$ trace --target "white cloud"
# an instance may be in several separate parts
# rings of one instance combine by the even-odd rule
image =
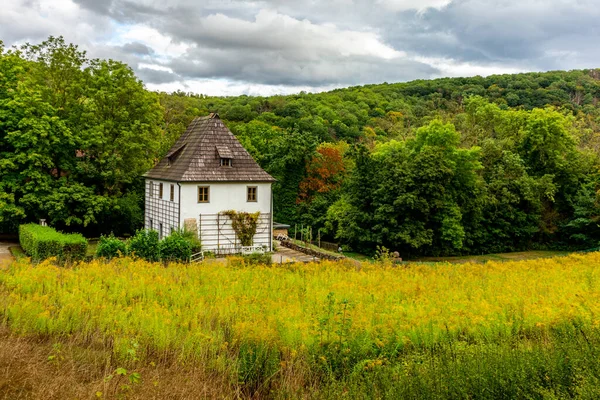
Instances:
[[[184,43],[176,43],[168,36],[163,34],[154,28],[140,24],[129,25],[118,28],[113,39],[111,44],[118,45],[122,45],[128,42],[138,42],[144,44],[154,50],[158,56],[166,58],[182,56],[190,46]]]
[[[497,64],[498,65],[487,65],[470,62],[463,62],[448,58],[440,58],[415,56],[414,59],[429,65],[439,70],[437,77],[466,77],[478,75],[483,76],[498,74],[510,74],[527,71],[522,67],[514,67]]]
[[[398,12],[410,10],[416,10],[422,12],[429,8],[441,9],[446,6],[452,2],[452,0],[377,0],[377,4],[381,5],[388,10],[395,12]]]
[[[171,68],[160,65],[143,63],[139,63],[137,68],[143,69],[147,69],[159,71],[163,71],[171,73],[173,73],[173,71]]]
[[[266,96],[282,94],[295,94],[302,91],[307,92],[319,92],[332,90],[341,86],[337,85],[327,85],[316,88],[311,86],[301,85],[269,85],[246,82],[230,81],[222,79],[192,79],[185,82],[175,82],[160,84],[147,84],[146,86],[151,90],[170,92],[180,90],[208,95],[221,96],[236,96],[242,94],[257,96]]]
[[[189,29],[188,39],[196,39],[199,46],[203,44],[202,40],[217,44],[221,47],[243,47],[257,49],[277,50],[295,58],[310,59],[316,59],[324,55],[355,56],[369,56],[386,59],[401,57],[404,53],[384,44],[376,34],[370,31],[341,30],[332,24],[315,24],[306,19],[299,20],[272,10],[265,9],[258,12],[253,22],[231,17],[221,14],[213,14],[199,20],[198,25]]]
[[[6,44],[22,44],[26,42],[37,42],[47,39],[49,35],[58,36],[64,35],[67,40],[84,45],[88,43],[94,38],[106,33],[110,23],[106,18],[95,16],[91,18],[92,13],[80,9],[72,0],[9,0],[2,3],[0,10],[0,39],[4,40]]]

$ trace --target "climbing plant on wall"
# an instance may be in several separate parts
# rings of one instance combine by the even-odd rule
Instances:
[[[260,212],[251,213],[245,212],[238,212],[234,210],[223,211],[222,214],[230,218],[232,222],[232,227],[241,243],[244,246],[251,246],[257,228],[258,220],[260,216]]]

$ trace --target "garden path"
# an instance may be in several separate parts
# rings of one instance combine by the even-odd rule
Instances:
[[[314,258],[308,255],[285,247],[276,242],[277,246],[277,251],[273,253],[272,258],[273,263],[299,262],[319,261],[319,258]]]
[[[4,242],[0,241],[0,267],[3,268],[10,262],[14,260],[14,259],[11,253],[10,254],[9,246],[14,246],[15,244],[16,243],[8,242]]]

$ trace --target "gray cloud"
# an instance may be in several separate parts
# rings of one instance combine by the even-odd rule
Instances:
[[[129,42],[122,46],[122,50],[127,53],[135,54],[145,56],[152,55],[154,52],[154,50],[148,46],[142,43],[136,42]]]
[[[375,60],[371,57],[365,56],[344,57],[344,63],[333,57],[328,58],[324,57],[317,61],[301,61],[283,57],[275,51],[267,51],[255,52],[241,48],[234,48],[229,50],[197,49],[180,58],[174,59],[169,65],[175,72],[184,77],[193,78],[226,78],[243,81],[274,85],[294,85],[321,86],[335,84],[341,84],[348,85],[366,83],[390,82],[397,80],[400,75],[409,79],[425,78],[440,72],[429,65],[416,61],[400,59],[388,60]]]
[[[600,55],[596,49],[600,34],[600,9],[594,0],[413,0],[299,0],[292,2],[281,0],[246,1],[242,0],[173,0],[167,1],[145,0],[74,0],[58,4],[50,0],[9,0],[9,5],[0,14],[0,37],[7,45],[28,40],[43,40],[48,34],[64,36],[88,49],[91,56],[118,59],[128,63],[145,82],[152,84],[171,84],[210,79],[258,86],[319,88],[369,83],[400,81],[438,76],[525,70],[567,69],[600,66]]]
[[[148,68],[138,68],[136,72],[139,78],[143,81],[147,83],[154,83],[159,84],[175,82],[182,80],[179,76],[171,72],[161,70],[157,70]]]

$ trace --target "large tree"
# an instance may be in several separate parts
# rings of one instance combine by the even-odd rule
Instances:
[[[65,43],[63,38],[51,38],[38,45],[28,45],[0,53],[0,96],[1,190],[0,201],[4,202],[0,216],[3,229],[13,229],[20,221],[47,218],[51,224],[64,228],[79,229],[87,227],[90,233],[110,229],[130,231],[136,227],[123,222],[139,223],[141,214],[139,190],[140,175],[153,165],[159,148],[162,124],[162,110],[156,94],[147,91],[127,65],[111,60],[90,60],[76,46]]]

